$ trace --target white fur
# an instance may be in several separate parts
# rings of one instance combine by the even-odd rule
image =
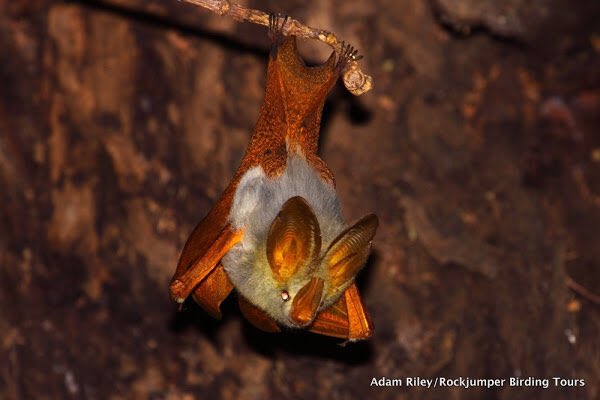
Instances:
[[[271,224],[286,201],[295,196],[302,196],[312,208],[319,223],[322,241],[321,256],[329,245],[346,227],[337,195],[333,187],[321,179],[317,172],[301,156],[295,155],[288,158],[285,171],[276,179],[269,179],[260,166],[251,169],[244,174],[236,191],[228,220],[234,227],[244,229],[243,240],[229,251],[222,260],[224,268],[232,282],[242,295],[283,325],[294,326],[288,316],[292,300],[296,294],[308,281],[311,277],[304,274],[298,274],[282,285],[274,279],[267,259],[266,250],[267,237]],[[328,291],[326,275],[327,271],[323,268],[318,268],[314,275],[325,279],[324,294]],[[290,295],[289,301],[283,301],[280,294],[285,289]],[[329,299],[321,307],[329,306],[339,295],[334,299]]]

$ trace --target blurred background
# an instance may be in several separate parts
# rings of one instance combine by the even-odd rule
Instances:
[[[342,347],[337,340],[299,332],[274,335],[255,330],[240,315],[234,295],[225,304],[223,321],[214,321],[190,300],[179,314],[168,296],[168,283],[188,234],[215,202],[237,167],[253,128],[263,94],[269,46],[265,28],[239,23],[177,1],[106,0],[100,1],[0,0],[0,375],[0,399],[264,399],[268,398],[379,399],[596,399],[600,397],[600,29],[599,1],[509,0],[246,1],[242,4],[268,12],[283,12],[310,25],[332,31],[361,50],[361,67],[374,78],[374,91],[355,99],[338,84],[327,101],[322,128],[321,154],[334,172],[346,217],[350,222],[371,211],[381,220],[370,261],[357,280],[376,329],[372,340]],[[383,377],[562,378],[586,379],[584,388],[370,388],[371,379]],[[309,63],[324,61],[330,50],[311,43],[302,51]]]

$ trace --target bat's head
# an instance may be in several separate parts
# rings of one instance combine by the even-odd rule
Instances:
[[[303,197],[295,196],[285,202],[269,229],[266,248],[266,256],[273,279],[276,284],[274,288],[278,293],[278,304],[272,305],[279,308],[283,318],[280,322],[290,326],[302,327],[310,324],[318,312],[334,303],[353,280],[358,271],[365,263],[369,254],[372,240],[377,229],[378,221],[376,215],[370,214],[340,233],[331,243],[323,246],[319,222],[311,207]]]
[[[320,311],[332,305],[353,281],[356,274],[367,260],[378,223],[377,217],[371,213],[348,228],[330,215],[324,215],[321,207],[318,218],[309,203],[302,196],[294,196],[285,201],[275,216],[265,217],[261,212],[253,212],[245,225],[247,229],[243,242],[231,249],[221,262],[233,284],[248,301],[264,311],[282,325],[290,327],[301,327],[309,325]],[[257,208],[271,209],[266,206]]]
[[[349,227],[345,223],[335,189],[320,176],[303,157],[292,156],[287,159],[285,172],[274,179],[267,177],[261,167],[252,168],[242,178],[237,188],[229,218],[231,225],[244,232],[242,241],[229,250],[221,262],[231,282],[245,299],[266,313],[283,326],[300,327],[309,325],[314,319],[318,312],[332,305],[343,294],[367,259],[378,222],[376,215],[368,215]]]

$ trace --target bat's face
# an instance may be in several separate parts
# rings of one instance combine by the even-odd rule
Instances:
[[[255,244],[241,245],[232,249],[223,260],[223,264],[232,282],[246,299],[265,312],[282,325],[292,327],[301,327],[309,325],[314,319],[318,312],[332,305],[353,281],[356,274],[366,262],[378,222],[376,216],[371,214],[363,218],[347,229],[337,224],[338,231],[332,240],[331,226],[321,227],[318,219],[309,203],[302,197],[296,196],[287,200],[269,225],[265,236],[260,235]]]
[[[310,206],[304,198],[297,196],[287,200],[270,226],[266,247],[266,258],[274,283],[273,298],[277,297],[273,309],[279,308],[277,320],[288,326],[302,327],[310,324],[318,312],[334,303],[353,280],[357,272],[366,262],[377,226],[377,218],[373,215],[366,216],[354,225],[341,232],[327,247],[323,246],[320,227],[316,216]]]
[[[261,210],[274,210],[269,202],[285,196],[286,189],[280,190],[283,185],[269,182],[257,175],[258,179],[247,179],[240,182],[241,191],[249,190],[251,199],[241,201],[252,205],[244,211],[244,221],[246,241],[235,247],[222,259],[223,265],[233,284],[246,299],[265,312],[282,325],[290,327],[301,327],[309,325],[314,319],[318,312],[332,305],[353,281],[356,274],[367,260],[378,222],[375,215],[368,215],[349,227],[344,224],[336,201],[328,200],[328,196],[335,196],[333,189],[324,185],[322,189],[326,194],[315,199],[314,192],[305,191],[310,201],[301,196],[289,197],[270,214]],[[292,173],[297,166],[292,159],[289,166],[296,183],[293,187],[298,188],[298,174]],[[319,187],[312,183],[311,188]]]

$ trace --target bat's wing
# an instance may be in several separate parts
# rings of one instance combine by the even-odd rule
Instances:
[[[195,301],[208,313],[214,318],[221,319],[222,316],[220,308],[221,303],[226,299],[234,288],[223,268],[223,266],[219,263],[214,270],[210,272],[206,278],[195,288],[192,294]]]
[[[319,313],[313,323],[307,330],[319,334],[346,339],[352,341],[363,340],[372,336],[373,330],[373,325],[371,320],[366,311],[359,294],[355,283],[352,283],[345,291],[338,301],[328,308]]]
[[[277,323],[265,312],[248,301],[244,298],[240,296],[239,299],[239,303],[240,309],[245,318],[255,327],[266,332],[271,332],[273,333],[280,332],[280,329]]]
[[[213,207],[209,213],[196,227],[186,242],[178,263],[176,271],[171,282],[171,296],[180,303],[191,293],[196,301],[212,316],[217,318],[221,318],[220,305],[234,288],[219,261],[226,252],[241,239],[242,234],[228,225],[227,221],[236,185],[232,183],[225,191],[218,203]]]

